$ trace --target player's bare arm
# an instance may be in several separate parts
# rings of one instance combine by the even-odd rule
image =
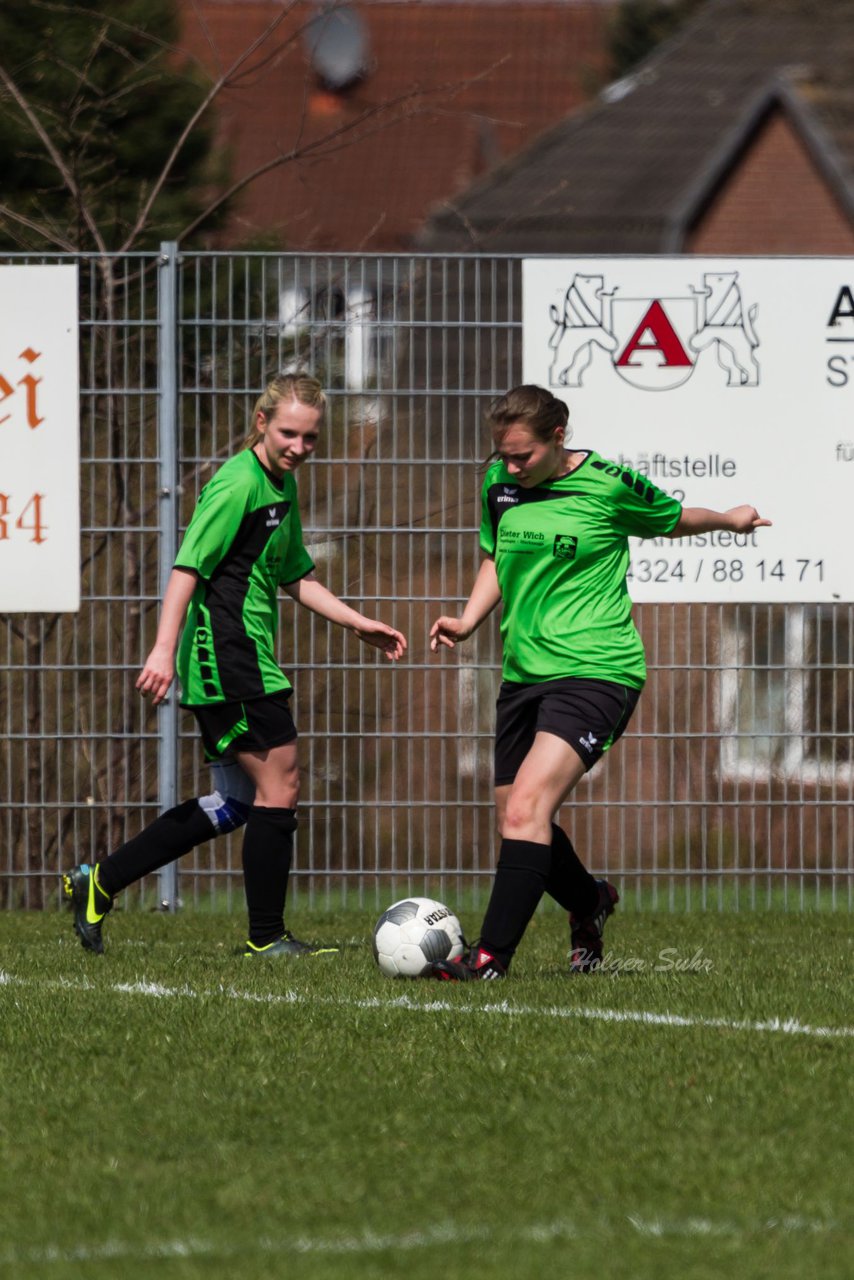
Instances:
[[[174,678],[175,667],[174,662],[178,640],[188,607],[199,579],[194,571],[176,567],[171,573],[165,593],[155,643],[136,682],[136,687],[144,698],[150,695],[155,706],[163,701]]]
[[[718,531],[729,531],[737,533],[748,533],[759,527],[771,526],[772,522],[768,519],[760,517],[755,507],[745,504],[720,512],[700,507],[683,507],[680,519],[668,536],[674,537]]]
[[[430,649],[436,653],[441,645],[453,649],[457,643],[466,639],[475,631],[500,602],[501,598],[494,558],[490,556],[483,560],[468,601],[460,618],[442,616],[435,621],[430,630]]]
[[[284,589],[296,602],[332,622],[352,631],[361,641],[381,650],[390,660],[395,661],[402,657],[408,647],[404,634],[379,620],[369,618],[350,607],[320,582],[313,570],[312,571],[297,581],[286,585]]]

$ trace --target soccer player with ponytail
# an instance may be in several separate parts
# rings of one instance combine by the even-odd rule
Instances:
[[[458,960],[434,963],[431,976],[450,981],[503,978],[543,893],[548,893],[569,912],[572,972],[590,972],[602,964],[604,924],[619,899],[616,887],[588,872],[556,818],[560,806],[584,775],[625,731],[647,676],[642,642],[632,620],[626,577],[629,564],[628,537],[684,536],[720,529],[743,533],[771,523],[746,504],[724,512],[685,507],[638,474],[605,459],[591,449],[568,450],[568,407],[546,389],[528,384],[510,390],[492,405],[487,417],[498,457],[483,480],[480,542],[484,558],[462,617],[439,617],[430,630],[432,651],[465,641],[501,601],[502,605],[503,682],[498,696],[495,751],[495,797],[502,845],[479,942]]]
[[[243,450],[222,465],[201,493],[166,588],[155,642],[137,681],[137,689],[157,706],[167,694],[177,670],[184,706],[194,711],[213,776],[213,793],[175,806],[95,866],[84,863],[64,875],[64,887],[73,907],[75,929],[85,949],[103,952],[102,923],[118,892],[215,836],[243,826],[243,868],[249,923],[245,956],[290,956],[319,950],[296,939],[285,927],[284,912],[297,816],[299,777],[295,726],[287,703],[293,689],[274,657],[280,586],[300,605],[349,630],[396,661],[407,645],[401,632],[352,609],[319,582],[303,542],[294,472],[315,452],[327,400],[317,379],[304,374],[285,374],[271,381],[254,408],[251,434]]]

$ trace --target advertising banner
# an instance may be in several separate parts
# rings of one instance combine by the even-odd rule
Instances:
[[[76,612],[80,607],[79,406],[77,269],[74,265],[0,266],[0,612]]]
[[[636,601],[853,601],[854,592],[854,261],[847,259],[594,258],[528,259],[523,264],[523,380],[547,386],[570,406],[571,448],[598,450],[620,470],[633,469],[688,505],[723,510],[745,502],[774,523],[747,535],[721,532],[682,538],[633,539],[629,586]]]

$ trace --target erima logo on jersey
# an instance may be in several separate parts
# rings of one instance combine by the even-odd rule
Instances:
[[[514,505],[519,503],[519,496],[518,491],[509,487],[505,486],[504,493],[497,496],[496,501],[499,504],[512,504]]]
[[[266,527],[278,527],[281,522],[280,516],[278,515],[276,507],[268,508],[268,515],[269,517],[266,522]]]

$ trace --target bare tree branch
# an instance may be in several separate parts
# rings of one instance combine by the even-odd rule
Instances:
[[[242,52],[229,69],[213,83],[201,103],[186,123],[160,173],[153,184],[148,197],[130,233],[121,247],[121,252],[127,251],[145,225],[151,209],[167,180],[182,149],[201,118],[221,91],[258,48],[264,44],[295,7],[297,0],[290,0],[259,36]]]
[[[217,66],[220,78],[222,74],[222,63],[208,24],[198,4],[197,0],[191,0],[191,4],[193,12],[205,37],[205,41]]]
[[[518,212],[512,212],[494,226],[478,231],[466,216],[463,210],[453,200],[449,199],[441,202],[436,209],[444,209],[459,220],[471,241],[472,247],[482,246],[513,224],[519,217]],[[564,190],[569,186],[569,180],[564,177],[542,192],[526,206],[526,215],[534,211],[542,204]]]
[[[280,147],[275,154],[214,196],[203,210],[181,229],[176,238],[184,240],[254,181],[277,168],[300,159],[325,157],[423,112],[447,110],[447,102],[495,72],[507,59],[501,58],[475,76],[426,89],[418,85],[394,97],[365,107],[354,119],[343,122],[316,138],[306,141],[307,91],[303,93],[302,107],[291,146]],[[287,0],[275,16],[208,88],[201,101],[187,120],[152,185],[140,187],[136,209],[130,215],[130,225],[123,227],[117,252],[128,252],[146,226],[182,151],[203,116],[225,89],[244,82],[249,72],[255,74],[283,49],[287,49],[316,18],[316,14],[269,49],[274,34],[292,13],[299,0]],[[70,194],[103,259],[110,254],[87,192],[75,175],[71,161],[64,159],[44,119],[0,62],[0,80],[26,118]],[[111,25],[147,40],[155,49],[187,52],[119,19],[48,0],[32,0],[36,7],[58,13],[87,13],[99,19],[99,25],[80,68],[67,67],[82,90],[84,86],[100,97],[97,87],[89,83],[89,71],[100,48],[114,45],[107,35]],[[69,238],[3,205],[0,213],[67,250],[74,251]],[[138,87],[138,82],[116,87],[101,100],[105,106],[115,102]],[[73,120],[86,107],[77,94],[70,106]],[[144,68],[146,62],[124,53],[137,70]],[[98,184],[87,171],[87,188],[94,189]],[[84,146],[92,131],[86,130],[83,139]],[[255,56],[267,47],[260,60]],[[210,33],[204,28],[212,48]]]
[[[37,222],[19,213],[5,205],[0,204],[0,214],[19,224],[26,227],[54,244],[66,252],[74,254],[77,248],[72,242],[58,233],[50,230],[45,222]]]
[[[187,122],[159,174],[138,211],[134,223],[119,250],[123,253],[130,248],[146,224],[152,208],[167,180],[183,147],[201,118],[224,86],[233,81],[252,54],[265,43],[291,12],[299,0],[289,0],[261,34],[245,49],[228,70],[214,82],[200,105]],[[0,62],[0,81],[24,115],[60,176],[67,191],[75,201],[82,217],[101,255],[105,258],[109,251],[90,206],[70,167],[65,161],[29,99],[18,86],[9,70]],[[131,24],[111,18],[105,22],[103,13],[62,4],[53,4],[32,0],[40,8],[59,13],[85,13],[99,21],[101,26],[92,44],[84,66],[91,65],[91,60],[100,44],[114,45],[105,37],[109,23],[146,39],[162,50],[186,53]],[[85,72],[81,69],[73,72],[79,84],[87,83]],[[4,209],[19,222],[25,223],[23,216]],[[116,45],[118,52],[129,59],[128,51]],[[32,230],[41,230],[35,223],[29,223]]]
[[[28,99],[21,91],[4,65],[0,62],[0,80],[23,113],[42,144],[70,193],[75,199],[86,224],[101,254],[105,256],[108,252],[99,228],[93,217],[71,172]]]
[[[477,75],[458,82],[453,82],[428,90],[417,87],[393,98],[372,105],[351,121],[344,122],[320,137],[308,143],[301,143],[299,138],[293,147],[276,155],[236,181],[225,191],[221,193],[189,224],[175,238],[180,241],[211,217],[219,208],[256,179],[278,167],[311,156],[324,156],[333,154],[344,147],[433,108],[429,103],[415,109],[404,109],[407,105],[435,97],[453,96],[488,76],[508,59],[506,55]],[[386,112],[389,118],[383,118],[371,128],[360,128]],[[360,129],[355,139],[349,136]],[[395,115],[395,108],[401,108]]]
[[[107,16],[101,11],[75,4],[71,6],[66,3],[51,3],[46,0],[29,0],[32,7],[55,13],[88,16],[100,22],[104,21],[119,29],[144,39],[163,52],[183,56],[201,68],[204,66],[197,57],[181,47],[163,39],[131,23],[126,22],[113,15]],[[122,50],[125,55],[128,51]]]

